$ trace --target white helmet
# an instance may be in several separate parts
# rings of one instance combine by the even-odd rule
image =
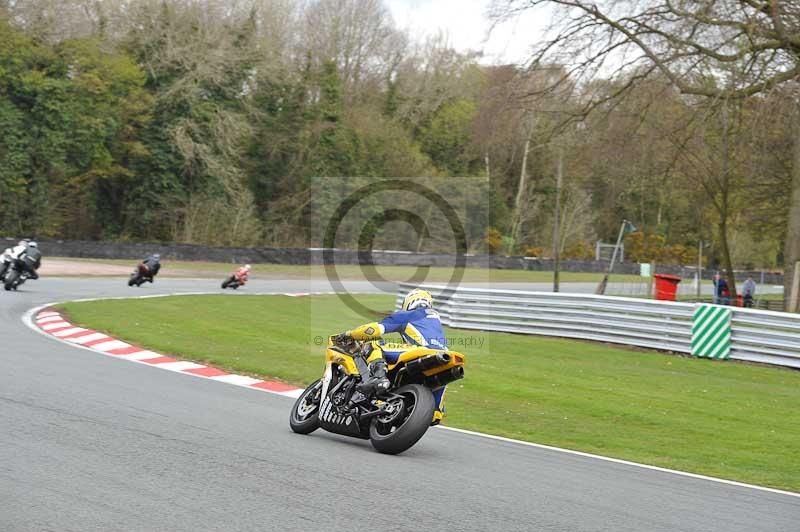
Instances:
[[[38,243],[34,241],[30,241],[27,245],[32,248],[38,248]]]
[[[247,271],[251,270],[251,266],[250,264],[246,264],[244,267]]]

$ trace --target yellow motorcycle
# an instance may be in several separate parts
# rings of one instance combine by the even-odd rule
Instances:
[[[323,377],[310,385],[295,402],[290,415],[290,427],[295,433],[308,434],[319,428],[338,434],[370,440],[376,451],[388,454],[399,454],[413,446],[425,433],[429,427],[438,424],[442,418],[442,404],[435,404],[434,391],[440,395],[448,383],[463,378],[465,358],[463,354],[421,347],[402,352],[394,361],[387,360],[387,375],[391,385],[388,390],[367,396],[356,389],[363,375],[370,375],[366,360],[376,342],[361,342],[350,339],[337,343],[336,336],[330,336],[326,352],[326,365]],[[392,344],[381,344],[386,353]]]

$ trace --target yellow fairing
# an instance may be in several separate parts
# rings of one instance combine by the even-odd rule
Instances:
[[[352,356],[339,352],[329,348],[326,352],[326,363],[330,364],[334,363],[340,365],[348,375],[360,375]]]
[[[381,346],[377,346],[388,351],[400,351],[398,350],[409,349],[400,355],[397,359],[396,363],[388,366],[389,371],[399,364],[408,362],[415,359],[438,353],[441,350],[423,347],[411,347],[407,344],[396,344],[388,343]]]
[[[388,351],[393,351],[405,348],[409,350],[402,354],[397,358],[397,362],[388,366],[389,371],[393,369],[399,364],[408,362],[412,360],[436,354],[442,351],[437,349],[422,347],[415,347],[408,349],[408,344],[392,344],[388,343],[381,346]],[[433,375],[457,366],[463,366],[465,362],[465,358],[463,354],[452,351],[447,351],[451,358],[449,363],[423,372],[427,376]],[[372,354],[379,350],[375,349]]]

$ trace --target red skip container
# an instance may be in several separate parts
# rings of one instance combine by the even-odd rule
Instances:
[[[673,275],[663,274],[654,274],[655,282],[655,300],[676,301],[676,295],[678,286],[681,281],[681,277]]]

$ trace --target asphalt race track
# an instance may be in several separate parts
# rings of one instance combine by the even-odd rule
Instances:
[[[124,279],[76,280],[44,279],[24,285],[18,293],[0,293],[0,532],[24,531],[391,530],[660,531],[799,531],[800,498],[436,429],[403,456],[384,456],[373,451],[369,443],[318,432],[307,437],[291,434],[287,419],[291,399],[122,361],[60,344],[25,327],[20,318],[28,309],[48,302],[91,297],[216,290],[218,281],[160,280],[139,290],[126,288]],[[253,281],[247,291],[324,291],[324,283]],[[353,283],[352,290],[369,290],[365,283]]]

